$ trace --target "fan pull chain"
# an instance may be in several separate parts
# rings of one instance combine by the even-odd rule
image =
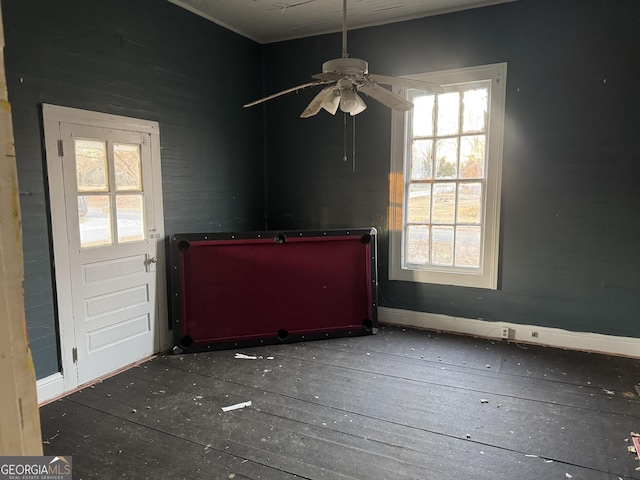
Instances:
[[[355,116],[351,116],[352,120],[352,172],[355,173],[356,171],[356,139]],[[348,127],[347,120],[348,116],[347,113],[343,113],[343,162],[347,162],[348,158],[347,151],[347,133]]]
[[[352,119],[353,138],[352,139],[352,172],[355,173],[356,171],[356,116],[353,116]]]
[[[343,112],[343,162],[347,162],[348,159],[347,154],[347,114]]]

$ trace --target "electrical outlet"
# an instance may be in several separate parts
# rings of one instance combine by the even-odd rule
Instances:
[[[537,331],[532,331],[531,333],[531,337],[534,338],[538,338],[539,335]]]
[[[515,338],[515,330],[511,328],[507,327],[502,327],[501,332],[501,337],[504,339],[511,339]]]

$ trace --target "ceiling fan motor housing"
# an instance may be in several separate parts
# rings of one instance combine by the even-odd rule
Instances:
[[[347,75],[364,75],[368,74],[368,62],[362,59],[354,58],[340,58],[329,60],[323,63],[322,69],[323,73],[335,73]]]

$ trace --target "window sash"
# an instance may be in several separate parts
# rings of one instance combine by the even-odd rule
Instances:
[[[487,118],[484,132],[462,132],[462,118],[457,119],[460,124],[457,133],[440,135],[435,130],[413,136],[412,113],[393,113],[390,188],[390,212],[389,216],[390,246],[390,279],[497,289],[499,213],[500,201],[506,63],[411,76],[413,78],[435,82],[443,86],[445,92],[460,91],[481,87],[489,89],[488,98]],[[481,211],[479,224],[481,228],[479,262],[477,267],[455,265],[456,244],[453,244],[453,261],[450,265],[436,264],[427,265],[413,261],[407,247],[406,231],[411,225],[423,225],[428,227],[453,226],[453,236],[457,233],[456,228],[479,223],[458,222],[458,197],[454,206],[454,222],[434,222],[434,218],[429,218],[429,222],[410,221],[408,207],[408,192],[412,185],[434,185],[448,182],[454,184],[457,192],[461,184],[480,183],[482,190]],[[484,178],[436,178],[436,166],[434,157],[429,178],[411,180],[411,139],[434,141],[444,138],[459,138],[471,136],[477,134],[485,134]],[[396,89],[397,93],[409,98],[412,92],[405,89]],[[458,169],[459,157],[456,164]]]

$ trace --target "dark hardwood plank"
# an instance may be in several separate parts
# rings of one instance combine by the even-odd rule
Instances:
[[[468,478],[492,480],[499,478],[539,479],[546,478],[607,479],[640,479],[640,473],[634,470],[640,463],[627,452],[625,440],[640,422],[640,400],[618,395],[620,382],[628,382],[636,368],[633,360],[545,349],[551,358],[539,359],[540,351],[524,349],[512,344],[393,328],[378,335],[244,349],[242,353],[258,356],[256,360],[236,359],[234,350],[175,356],[162,356],[42,408],[46,435],[61,431],[48,448],[70,448],[88,473],[112,460],[109,455],[100,456],[103,427],[109,431],[105,443],[127,454],[139,447],[140,457],[163,465],[184,478],[235,478],[379,479]],[[615,395],[605,393],[602,386],[587,383],[606,380],[604,372],[609,366],[621,374],[611,380]],[[250,400],[253,406],[225,413],[220,407]],[[154,447],[160,443],[169,445],[170,454]],[[199,477],[205,468],[219,476]],[[176,461],[171,454],[184,451]],[[132,457],[123,465],[135,465]],[[600,358],[604,367],[595,365]]]
[[[162,432],[153,425],[143,425],[68,399],[46,405],[42,410],[44,455],[73,455],[73,474],[75,479],[92,478],[103,480],[122,478],[149,479],[252,479],[281,478],[285,480],[299,478],[284,472],[275,470],[269,466],[251,462],[222,450],[214,450],[210,445]]]
[[[425,430],[463,438],[468,434],[481,443],[516,450],[524,455],[531,454],[554,460],[606,471],[609,458],[615,458],[624,447],[623,439],[629,436],[630,424],[637,424],[639,419],[637,415],[631,421],[627,415],[562,405],[552,397],[545,401],[499,395],[484,390],[475,392],[467,388],[434,385],[427,382],[327,366],[309,359],[277,357],[278,369],[265,376],[260,371],[260,367],[246,367],[246,361],[233,359],[231,351],[224,355],[203,354],[201,358],[167,357],[159,360],[179,366],[193,362],[191,371],[203,377],[211,377],[282,395],[288,395],[323,405],[330,405],[346,412],[365,413],[373,417]],[[598,456],[585,457],[584,450],[600,452]],[[264,347],[264,352],[272,352],[272,348]],[[488,403],[482,404],[481,399],[488,399]],[[470,375],[468,381],[476,380]]]
[[[358,372],[378,373],[390,376],[420,381],[431,386],[448,386],[479,393],[493,393],[508,397],[514,397],[545,402],[552,401],[559,404],[585,408],[599,412],[604,411],[621,414],[638,415],[637,394],[628,392],[616,392],[605,389],[601,386],[573,384],[549,378],[500,372],[493,368],[487,368],[487,363],[480,369],[478,362],[467,365],[453,365],[443,362],[403,357],[381,353],[371,349],[364,351],[345,350],[335,342],[311,342],[296,345],[293,349],[286,349],[281,346],[269,349],[271,354],[304,360],[311,359],[315,362],[352,370]]]
[[[454,476],[480,478],[519,474],[519,478],[548,478],[565,470],[583,478],[605,478],[601,472],[559,462],[546,463],[545,459],[530,457],[512,450],[493,447],[474,440],[439,434],[393,422],[378,420],[368,415],[350,413],[310,401],[301,401],[288,396],[271,394],[228,382],[211,382],[199,375],[180,373],[151,363],[126,373],[128,378],[113,382],[106,382],[92,390],[74,396],[73,401],[95,405],[118,417],[150,426],[162,425],[170,434],[191,438],[201,444],[210,441],[211,448],[261,463],[268,462],[279,470],[285,470],[306,478],[354,478],[379,479],[398,478],[409,479]],[[219,406],[244,400],[253,397],[253,406],[240,411],[222,413]],[[524,462],[528,464],[526,473],[518,472]],[[159,395],[167,398],[158,402],[159,408],[153,406]],[[150,403],[151,408],[141,408],[146,403]]]

